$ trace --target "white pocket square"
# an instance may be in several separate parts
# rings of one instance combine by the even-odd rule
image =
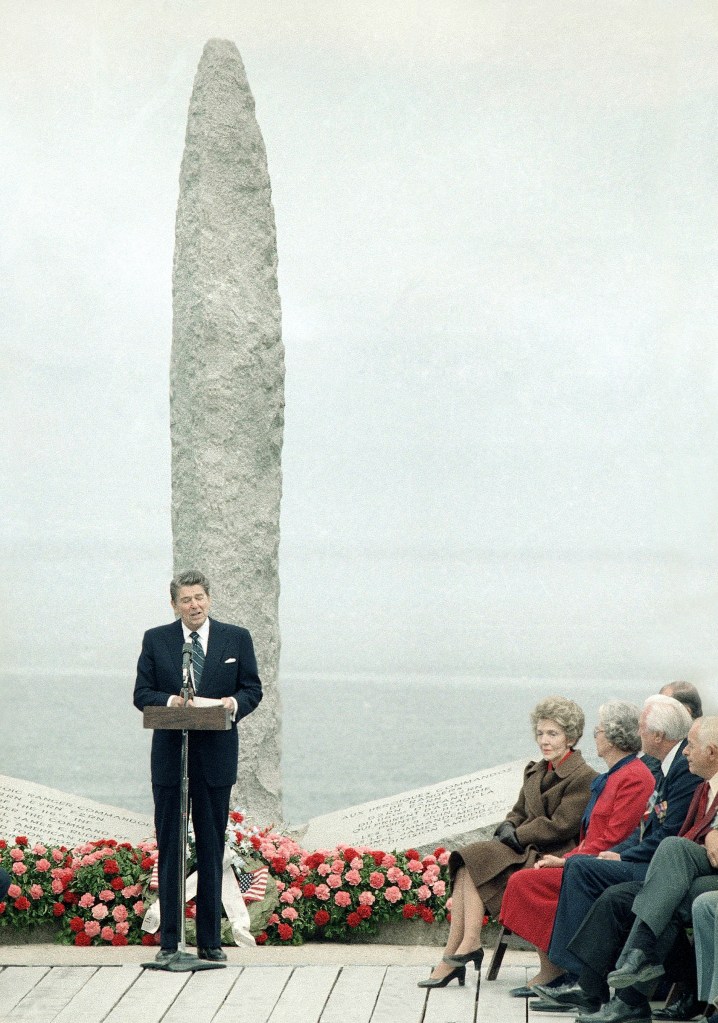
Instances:
[[[224,664],[236,663],[237,658],[229,658],[225,660]]]

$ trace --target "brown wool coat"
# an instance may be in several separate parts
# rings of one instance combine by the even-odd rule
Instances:
[[[532,866],[540,855],[546,853],[560,855],[571,850],[578,842],[581,819],[589,799],[591,782],[597,774],[585,761],[578,750],[556,767],[554,783],[541,793],[541,783],[546,773],[546,761],[529,762],[525,769],[523,783],[517,802],[505,819],[515,824],[517,837],[525,852],[520,855],[496,839],[474,843],[451,853],[449,865],[452,882],[459,867],[465,865],[489,913],[498,918],[504,891],[510,875],[517,870]]]

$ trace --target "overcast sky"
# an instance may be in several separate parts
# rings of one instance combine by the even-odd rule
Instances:
[[[718,661],[717,535],[718,9],[707,2],[508,0],[333,2],[194,0],[1,0],[3,31],[0,40],[0,215],[3,473],[0,525],[7,591],[5,670],[62,666],[132,671],[143,629],[168,619],[167,584],[171,569],[168,379],[174,218],[189,96],[203,44],[216,35],[235,41],[244,61],[266,145],[275,207],[287,373],[281,556],[283,671],[715,678]]]

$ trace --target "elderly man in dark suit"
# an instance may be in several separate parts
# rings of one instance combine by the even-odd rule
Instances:
[[[171,604],[178,621],[146,631],[138,663],[133,704],[142,711],[146,706],[182,706],[182,644],[192,643],[191,671],[197,696],[219,699],[232,715],[232,728],[227,731],[189,732],[188,766],[189,790],[197,856],[197,941],[199,958],[220,962],[227,958],[221,947],[221,891],[222,863],[232,786],[237,778],[238,750],[237,722],[254,710],[263,696],[251,636],[246,629],[209,618],[210,599],[209,582],[201,572],[191,571],[178,576],[170,584]],[[178,881],[178,854],[180,817],[181,732],[156,729],[152,739],[151,769],[159,859],[159,892],[161,915],[162,947],[156,958],[167,963],[177,951],[179,902]]]
[[[679,832],[700,778],[691,772],[683,754],[692,719],[685,706],[670,696],[656,695],[647,699],[642,710],[639,727],[643,751],[659,763],[656,788],[649,802],[641,825],[624,841],[612,849],[595,856],[576,856],[568,859],[564,868],[560,896],[549,951],[549,959],[569,972],[564,986],[540,987],[534,989],[543,997],[565,1004],[597,1008],[592,998],[586,998],[576,979],[584,965],[566,948],[598,897],[609,887],[627,881],[643,881],[654,853],[663,839]],[[548,1003],[545,1011],[552,1011]]]

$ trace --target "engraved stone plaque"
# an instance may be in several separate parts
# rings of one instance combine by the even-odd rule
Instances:
[[[86,841],[108,838],[136,843],[154,836],[154,825],[150,817],[100,803],[54,789],[6,776],[0,775],[0,836],[11,842],[17,835],[25,835],[32,842],[38,841],[48,844],[61,844],[70,847]]]
[[[525,761],[514,761],[473,774],[459,777],[434,785],[352,807],[312,819],[298,835],[298,840],[309,850],[330,848],[339,843],[367,846],[384,850],[441,846],[451,847],[488,836],[515,804],[522,784]]]

